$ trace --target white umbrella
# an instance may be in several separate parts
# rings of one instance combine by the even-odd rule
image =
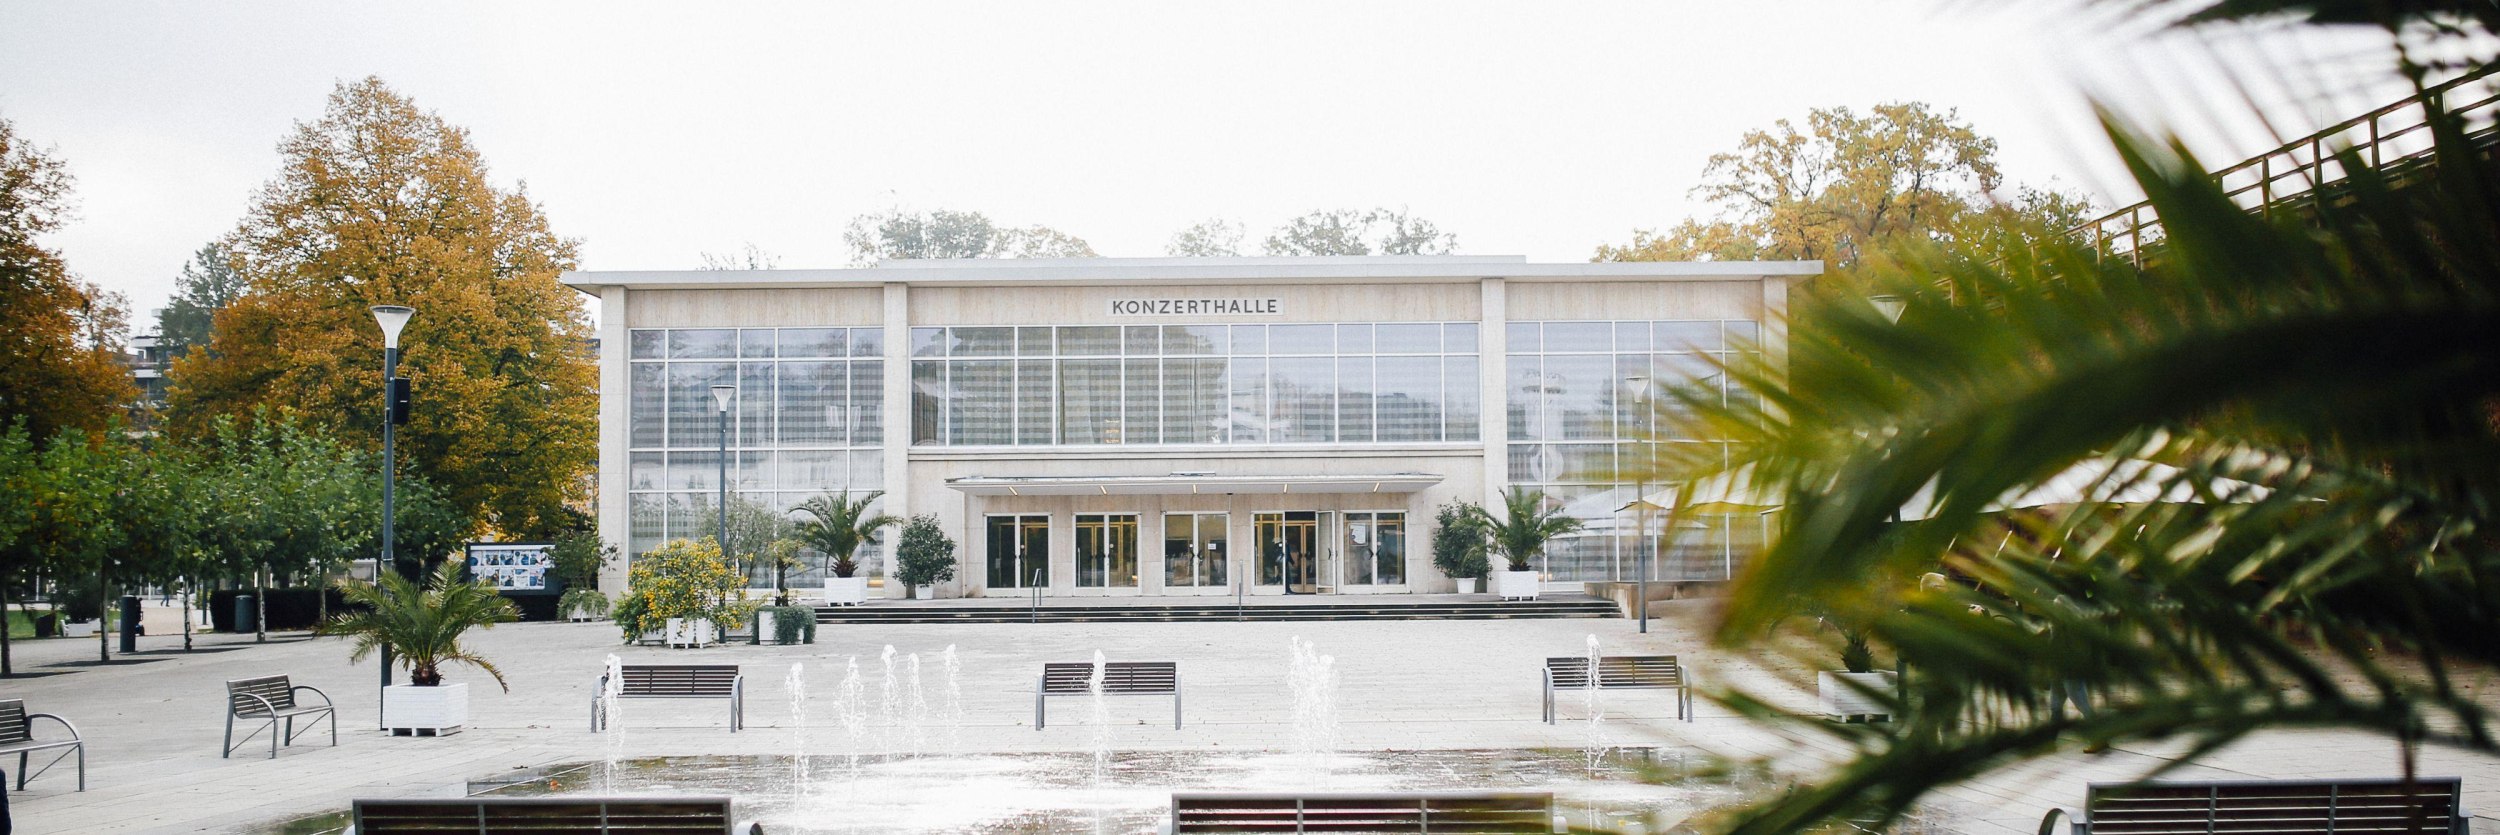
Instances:
[[[2272,493],[2268,488],[2232,479],[2216,477],[2206,481],[2201,492],[2184,477],[2184,469],[2142,459],[2097,457],[2084,459],[2031,488],[2003,496],[1985,506],[1982,512],[1997,512],[2010,509],[2082,504],[2196,503],[2207,493],[2226,503],[2258,502]],[[1905,521],[1931,518],[1936,515],[1935,482],[1931,480],[1905,504],[1898,518]]]

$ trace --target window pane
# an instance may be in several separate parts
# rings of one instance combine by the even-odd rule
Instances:
[[[1272,359],[1274,419],[1280,436],[1271,438],[1271,442],[1300,443],[1334,441],[1335,415],[1334,361],[1326,357],[1297,357]]]
[[[1162,387],[1162,443],[1219,443],[1223,440],[1224,408],[1227,382],[1226,361],[1221,358],[1171,359],[1164,361]]]
[[[752,328],[739,331],[739,357],[751,359],[768,359],[775,356],[775,332],[771,329],[761,329]]]
[[[1269,384],[1266,358],[1235,356],[1228,363],[1228,401],[1224,418],[1226,440],[1233,443],[1270,443],[1272,438],[1269,399]]]
[[[735,357],[735,331],[728,329],[701,329],[697,330],[674,330],[669,332],[670,355],[671,359],[723,359]]]
[[[634,556],[656,549],[662,543],[666,530],[667,495],[662,493],[632,494],[629,503],[629,553]]]
[[[942,357],[948,344],[944,328],[925,327],[916,327],[911,329],[911,357]]]
[[[630,359],[660,359],[665,358],[666,331],[651,329],[639,329],[629,331]]]
[[[639,448],[665,446],[664,431],[666,418],[667,366],[661,363],[636,363],[631,366],[629,386],[630,390],[628,423],[631,446]]]
[[[1121,404],[1120,361],[1115,359],[1063,360],[1058,362],[1058,376],[1061,442],[1067,444],[1094,444],[1117,443],[1120,438]],[[1067,335],[1062,331],[1063,344]]]
[[[950,346],[948,355],[957,357],[970,356],[999,357],[1011,355],[1014,336],[1012,327],[957,327],[949,330]]]
[[[723,362],[680,363],[668,364],[669,414],[668,446],[709,448],[718,445],[720,437],[719,417],[709,389],[712,385],[732,383],[734,364]]]
[[[655,452],[637,452],[629,455],[629,489],[636,490],[665,489],[665,463],[663,454]]]
[[[879,357],[883,356],[884,334],[882,328],[853,328],[847,330],[851,357]]]
[[[1657,337],[1655,351],[1706,351],[1719,349],[1721,344],[1719,323],[1715,321],[1693,322],[1656,322]]]
[[[1017,354],[1022,357],[1049,357],[1054,353],[1051,327],[1021,327],[1016,329],[1017,335]]]
[[[773,418],[775,409],[775,364],[770,362],[746,362],[740,364],[736,397],[733,405],[735,432],[730,444],[739,447],[766,447],[774,444]]]
[[[1174,355],[1220,355],[1228,351],[1225,326],[1165,326],[1162,331],[1164,353]]]
[[[1602,322],[1548,322],[1543,324],[1543,352],[1550,354],[1568,352],[1606,352],[1611,350],[1612,330],[1610,323]]]
[[[845,354],[845,330],[837,328],[786,328],[779,331],[780,356],[795,358],[814,358],[839,357]]]
[[[1044,360],[1021,360],[1016,363],[1015,443],[1029,445],[1045,445],[1053,443],[1056,422],[1053,401],[1054,383],[1052,362]]]
[[[1515,353],[1537,353],[1541,351],[1539,324],[1534,322],[1511,322],[1506,325],[1507,351]]]
[[[1761,337],[1759,323],[1751,321],[1723,321],[1725,338],[1730,346],[1746,345],[1750,346],[1757,345]]]
[[[1229,328],[1230,337],[1232,342],[1231,352],[1237,355],[1261,355],[1267,353],[1267,334],[1265,325],[1234,325]]]
[[[1159,334],[1159,329],[1155,326],[1129,326],[1125,328],[1126,344],[1123,352],[1123,356],[1153,356],[1161,353]]]
[[[1377,569],[1377,583],[1393,585],[1405,583],[1406,537],[1403,513],[1383,513],[1377,515],[1373,551]]]
[[[1331,355],[1335,354],[1334,341],[1334,326],[1321,324],[1317,325],[1280,325],[1270,326],[1270,355],[1304,354],[1309,355]]]
[[[1614,325],[1615,333],[1614,350],[1620,353],[1648,353],[1651,349],[1651,324],[1646,322],[1619,322]]]
[[[1437,441],[1441,439],[1442,423],[1440,399],[1442,359],[1436,356],[1385,356],[1378,360],[1379,383],[1377,404],[1379,425],[1378,439],[1383,442]]]
[[[849,429],[850,444],[872,446],[882,443],[883,411],[884,396],[880,361],[854,361],[849,364],[850,397],[848,405],[841,414]]]
[[[951,419],[947,431],[948,443],[954,445],[1003,445],[1011,442],[1012,406],[1010,401],[1012,361],[1006,360],[951,361],[949,389],[952,401],[947,410]],[[996,347],[1005,347],[1002,340]]]
[[[1120,328],[1111,326],[1093,327],[1060,327],[1057,334],[1059,353],[1064,356],[1117,356],[1120,352]]]
[[[1349,442],[1369,442],[1374,440],[1374,399],[1373,358],[1369,356],[1340,357],[1337,361],[1338,417],[1338,440]]]
[[[1337,353],[1349,355],[1356,354],[1367,354],[1373,352],[1373,326],[1369,324],[1339,324],[1337,328]]]
[[[777,480],[779,488],[808,491],[801,496],[843,487],[847,453],[836,450],[784,450],[779,453]]]
[[[1377,352],[1384,354],[1440,353],[1441,326],[1437,324],[1400,323],[1379,325],[1377,329]]]
[[[1480,395],[1477,357],[1470,355],[1450,355],[1442,358],[1444,383],[1441,403],[1446,418],[1445,439],[1452,441],[1474,441],[1480,439]]]
[[[721,458],[716,451],[679,451],[668,454],[668,487],[673,490],[714,490],[719,482],[718,477]]]
[[[1559,426],[1561,439],[1582,440],[1610,439],[1614,436],[1611,425],[1612,404],[1620,387],[1614,375],[1614,364],[1611,355],[1548,355],[1542,363],[1544,384],[1550,390],[1540,402],[1548,428]]]
[[[913,387],[912,420],[912,444],[940,443],[943,438],[950,396],[945,383],[946,366],[942,361],[912,361]]]
[[[1131,359],[1124,362],[1125,388],[1123,394],[1124,413],[1121,442],[1130,444],[1157,443],[1160,435],[1160,388],[1158,359]]]
[[[785,445],[808,444],[836,445],[846,443],[840,418],[845,411],[845,364],[841,362],[804,361],[778,363],[777,412],[779,442]]]
[[[770,488],[773,471],[773,453],[757,451],[732,452],[731,474],[732,478],[731,489],[734,498],[737,494]]]
[[[882,468],[883,454],[880,449],[853,450],[846,454],[849,465],[847,469],[848,476],[843,486],[854,491],[882,489],[885,476]]]
[[[1507,358],[1509,378],[1504,387],[1510,440],[1537,440],[1559,435],[1559,425],[1548,427],[1546,417],[1555,413],[1549,402],[1551,395],[1543,378],[1541,358],[1536,355],[1511,354]]]
[[[1444,351],[1451,353],[1462,353],[1473,354],[1479,351],[1477,323],[1464,322],[1462,323],[1449,323],[1444,326]]]

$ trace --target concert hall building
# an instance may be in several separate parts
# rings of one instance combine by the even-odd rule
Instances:
[[[1820,262],[1531,263],[1517,256],[888,260],[871,267],[819,270],[570,272],[564,282],[600,300],[600,531],[632,558],[672,538],[702,537],[718,492],[722,430],[711,387],[737,386],[726,429],[733,496],[785,510],[819,493],[883,491],[883,513],[933,515],[960,546],[955,580],[938,585],[938,596],[1232,594],[1369,594],[1452,591],[1455,584],[1432,566],[1428,546],[1435,507],[1458,499],[1494,505],[1511,485],[1538,487],[1591,526],[1552,548],[1540,572],[1552,585],[1635,578],[1639,559],[1655,559],[1654,579],[1721,579],[1761,538],[1752,513],[1706,518],[1664,534],[1656,554],[1617,511],[1635,494],[1615,473],[1644,453],[1632,434],[1653,416],[1648,380],[1716,380],[1713,358],[1784,348],[1779,324],[1793,283],[1821,273]],[[891,533],[862,559],[880,579],[890,567]],[[819,586],[813,558],[792,586]],[[896,582],[871,595],[904,596]]]

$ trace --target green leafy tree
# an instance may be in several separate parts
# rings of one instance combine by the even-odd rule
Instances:
[[[727,533],[729,545],[727,556],[740,575],[751,580],[771,578],[777,593],[775,605],[788,605],[787,571],[804,565],[796,556],[803,545],[798,539],[797,523],[791,517],[767,504],[734,493],[729,500]],[[719,531],[719,514],[707,511],[705,517],[697,522],[693,531]]]
[[[1628,245],[1601,245],[1593,261],[1820,259],[1844,268],[1891,242],[1918,240],[1949,241],[2003,227],[2007,210],[2039,223],[2080,223],[2090,211],[2081,198],[2042,189],[2018,189],[2014,196],[1999,196],[2004,183],[1995,161],[1997,145],[1949,109],[1939,111],[1922,102],[1879,104],[1863,115],[1844,106],[1810,110],[1803,130],[1784,118],[1768,130],[1747,132],[1736,151],[1712,155],[1693,194],[1719,207],[1715,217],[1687,219],[1663,231],[1638,230]]]
[[[1403,211],[1383,208],[1368,211],[1346,210],[1319,210],[1290,220],[1265,239],[1265,254],[1272,256],[1444,255],[1456,251],[1456,235],[1442,232],[1430,221],[1410,216]]]
[[[74,277],[58,253],[38,240],[58,228],[70,211],[72,180],[63,161],[19,136],[13,123],[0,118],[0,332],[8,336],[0,341],[0,424],[23,419],[33,439],[49,439],[65,428],[101,430],[138,396],[119,360],[125,313],[122,298]]]
[[[882,530],[903,523],[901,518],[885,513],[870,513],[870,505],[882,497],[884,491],[872,491],[855,498],[842,494],[824,494],[809,499],[797,509],[809,517],[798,522],[798,538],[829,560],[828,573],[832,576],[846,578],[853,576],[858,567],[854,559],[860,547],[875,544]]]
[[[883,259],[1050,258],[1096,257],[1095,251],[1082,239],[1047,227],[1001,228],[982,212],[939,209],[927,213],[896,211],[856,216],[845,230],[844,241],[851,247],[855,263],[870,264]]]
[[[201,247],[184,267],[177,279],[174,295],[159,313],[158,330],[162,345],[172,354],[177,355],[188,351],[192,346],[209,344],[212,340],[216,315],[245,292],[246,286],[242,275],[233,268],[223,243],[211,242]]]
[[[1244,235],[1243,225],[1230,220],[1217,218],[1199,223],[1174,234],[1166,246],[1166,254],[1177,257],[1230,257],[1242,255],[1240,248]]]
[[[384,416],[380,334],[367,309],[376,304],[406,304],[418,310],[403,335],[402,373],[414,383],[416,409],[398,433],[398,463],[433,486],[464,519],[464,532],[493,532],[520,539],[549,538],[573,525],[573,505],[586,501],[596,457],[596,384],[587,318],[577,294],[556,280],[577,262],[575,242],[558,236],[525,190],[495,187],[468,134],[374,78],[339,85],[320,118],[300,125],[280,146],[281,170],[257,195],[247,215],[222,242],[247,289],[219,314],[210,347],[178,359],[169,372],[168,424],[181,438],[206,436],[220,417],[249,421],[263,407],[317,424],[362,449],[378,448]]]
[[[1542,491],[1515,486],[1503,491],[1504,506],[1502,515],[1496,516],[1481,506],[1469,504],[1464,511],[1485,534],[1490,548],[1505,558],[1509,571],[1532,571],[1535,560],[1552,540],[1580,531],[1586,526],[1582,521],[1565,513],[1561,505],[1553,501]]]
[[[324,622],[319,634],[345,636],[352,639],[350,661],[359,663],[379,648],[388,646],[408,672],[409,684],[425,688],[442,684],[442,667],[456,662],[484,669],[508,693],[509,686],[495,664],[463,646],[459,640],[468,630],[518,620],[517,608],[490,583],[461,581],[461,565],[447,562],[436,569],[424,586],[396,574],[386,574],[376,583],[348,580],[339,585],[352,609]]]
[[[957,543],[945,533],[935,514],[922,514],[913,517],[903,528],[896,545],[896,577],[909,589],[916,591],[918,587],[951,580],[956,575]]]
[[[357,555],[357,545],[378,529],[378,498],[368,491],[367,460],[298,421],[264,414],[248,424],[227,420],[218,422],[201,444],[207,490],[205,523],[199,532],[224,575],[248,577],[264,616],[267,586],[276,576],[327,577]],[[266,641],[266,618],[261,616],[256,638]]]
[[[1747,363],[1730,380],[1761,400],[1680,395],[1694,431],[1732,445],[1670,460],[1667,475],[1685,483],[1738,471],[1785,501],[1769,549],[1735,579],[1717,638],[1749,644],[1806,598],[1833,609],[1895,651],[1911,672],[1896,723],[1800,725],[1856,753],[1849,763],[1729,823],[1736,833],[1803,832],[1835,817],[1889,819],[1936,788],[2068,747],[2168,739],[2191,761],[2266,728],[2337,726],[2373,730],[2399,741],[2408,775],[2419,744],[2500,754],[2489,704],[2472,684],[2500,663],[2488,626],[2500,605],[2499,573],[2500,443],[2500,170],[2457,120],[2435,116],[2431,156],[2388,173],[2346,156],[2347,178],[2304,204],[2265,215],[2242,211],[2177,143],[2112,125],[2112,139],[2161,219],[2164,236],[2139,266],[2077,244],[2044,246],[2030,259],[1921,247],[1886,260],[1869,279],[1903,304],[1897,323],[1859,298],[1823,297],[1797,307],[1786,367]],[[2114,459],[2163,465],[2114,469],[2074,501],[2026,511],[2000,508],[2085,462]],[[2059,711],[2050,696],[2074,683],[2104,704],[2090,716]],[[1786,721],[1769,698],[1738,691],[1727,702],[1764,721]],[[1905,583],[1930,572],[1962,582]]]
[[[605,616],[610,608],[610,600],[599,589],[600,576],[621,557],[618,549],[601,538],[595,530],[580,530],[557,538],[550,549],[551,575],[566,588],[558,602],[560,612],[582,612],[594,617]]]

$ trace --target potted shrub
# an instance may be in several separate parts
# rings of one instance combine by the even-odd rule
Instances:
[[[1469,506],[1470,513],[1485,530],[1489,546],[1504,557],[1508,571],[1494,572],[1496,593],[1505,599],[1534,599],[1539,593],[1540,579],[1534,568],[1534,561],[1554,538],[1582,530],[1584,522],[1562,512],[1559,506],[1550,506],[1543,491],[1513,487],[1503,493],[1505,513],[1498,519],[1480,506]]]
[[[596,588],[588,586],[576,586],[567,589],[558,599],[559,612],[571,622],[584,622],[605,618],[609,615],[611,608],[610,600]]]
[[[746,597],[745,580],[722,557],[718,547],[710,540],[671,540],[631,563],[626,593],[610,614],[629,643],[660,631],[670,643],[698,645],[717,639],[717,622],[742,622],[752,605]]]
[[[599,576],[618,556],[618,548],[603,542],[595,531],[579,531],[558,537],[549,552],[551,577],[566,589],[558,600],[559,616],[578,622],[608,617],[612,601],[598,589]]]
[[[935,584],[952,579],[955,575],[957,543],[945,534],[934,514],[922,514],[912,518],[899,535],[896,547],[895,574],[915,598],[930,599],[935,598]]]
[[[1881,694],[1892,693],[1896,686],[1895,672],[1876,671],[1868,635],[1862,627],[1836,626],[1828,617],[1824,622],[1839,630],[1843,643],[1838,658],[1844,669],[1839,671],[1823,671],[1818,674],[1818,690],[1822,711],[1827,715],[1855,721],[1862,717],[1889,716],[1893,709],[1881,699]]]
[[[759,609],[757,615],[756,643],[791,644],[812,643],[817,629],[813,610],[805,607],[791,606],[767,606]]]
[[[883,496],[883,491],[871,491],[854,499],[842,494],[819,495],[801,504],[798,509],[809,517],[798,522],[798,537],[801,542],[825,555],[828,560],[826,586],[827,601],[831,605],[855,605],[866,602],[866,577],[855,576],[859,568],[855,560],[858,549],[864,545],[875,544],[881,531],[902,522],[898,517],[881,513],[870,515],[869,506]]]
[[[95,636],[101,627],[105,604],[102,592],[85,584],[65,584],[55,592],[55,601],[62,619],[62,634],[70,638]]]
[[[1478,507],[1470,502],[1452,501],[1440,506],[1436,513],[1436,525],[1431,542],[1433,564],[1438,570],[1455,581],[1457,593],[1466,594],[1479,593],[1482,580],[1490,570],[1485,533],[1474,512]]]
[[[483,628],[517,619],[517,609],[489,583],[460,581],[461,564],[447,560],[423,586],[395,573],[386,573],[378,584],[343,580],[340,587],[351,609],[324,623],[319,632],[353,638],[350,661],[361,661],[379,647],[389,646],[407,673],[408,683],[384,688],[382,726],[394,733],[435,734],[455,732],[465,725],[468,705],[467,683],[444,684],[441,667],[453,663],[470,664],[486,671],[508,693],[508,686],[494,664],[460,646],[460,636],[472,627]]]

